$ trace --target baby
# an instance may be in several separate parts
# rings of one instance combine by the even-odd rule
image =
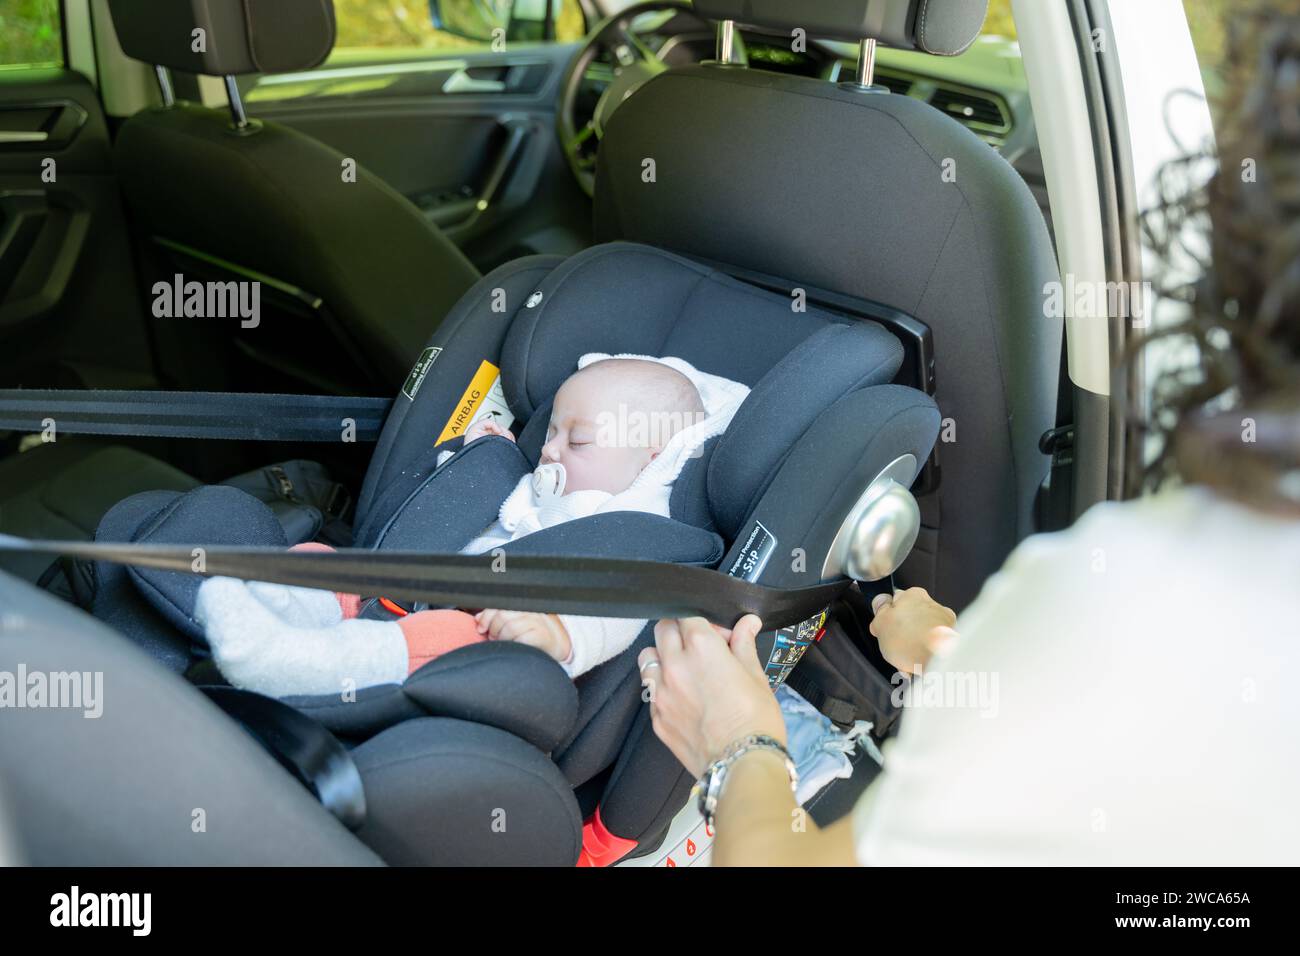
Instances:
[[[512,641],[539,648],[576,677],[629,647],[645,625],[642,620],[486,609],[472,615],[460,610],[438,609],[406,614],[395,622],[358,619],[359,596],[214,577],[201,585],[195,609],[218,667],[233,685],[277,696],[338,692],[348,681],[353,688],[399,682],[433,658],[468,644],[489,640]],[[682,464],[681,453],[724,429],[749,389],[697,371],[679,359],[617,358],[594,360],[568,378],[557,392],[536,472],[523,478],[502,506],[498,520],[462,549],[462,553],[482,554],[539,529],[601,511],[646,511],[667,516],[671,484]],[[482,419],[466,431],[466,444],[491,436],[516,439],[492,419]],[[700,390],[680,368],[691,372],[712,397],[714,408],[707,410]],[[675,436],[689,429],[666,459],[658,461]]]

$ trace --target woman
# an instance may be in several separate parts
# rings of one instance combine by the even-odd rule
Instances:
[[[1177,330],[1197,346],[1197,367],[1160,383],[1151,424],[1166,440],[1150,475],[1155,486],[1175,484],[1137,502],[1095,506],[1068,532],[1031,538],[1020,546],[955,626],[962,639],[953,643],[948,612],[918,588],[882,600],[871,628],[889,661],[906,668],[898,648],[936,648],[934,672],[987,678],[997,697],[995,707],[912,706],[885,757],[886,769],[846,819],[820,830],[795,805],[782,752],[751,735],[784,741],[782,718],[754,653],[759,619],[746,616],[729,633],[698,619],[659,622],[655,645],[640,657],[656,732],[688,769],[697,775],[729,752],[741,752],[727,767],[716,809],[715,864],[1070,863],[1166,864],[1291,863],[1300,857],[1300,762],[1294,758],[1300,718],[1300,557],[1300,14],[1267,1],[1246,12],[1234,9],[1223,117],[1221,172],[1207,189],[1156,210],[1171,254],[1183,228],[1208,212],[1212,263],[1187,297],[1192,318]],[[1255,160],[1256,176],[1239,176],[1245,158]]]

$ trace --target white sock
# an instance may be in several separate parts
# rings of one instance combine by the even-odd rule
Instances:
[[[215,576],[200,585],[195,611],[220,671],[234,686],[273,696],[340,694],[370,686],[403,682],[408,675],[409,653],[403,632],[395,622],[343,620],[336,600],[330,591],[314,592],[328,597],[333,604],[332,615],[319,598],[307,597],[312,589],[290,588]]]

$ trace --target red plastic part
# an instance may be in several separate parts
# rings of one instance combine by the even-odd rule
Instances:
[[[409,612],[390,600],[384,597],[380,597],[379,602],[384,608],[393,613],[399,617],[407,616]]]
[[[576,865],[580,867],[603,867],[611,865],[621,859],[637,846],[637,841],[618,837],[607,830],[600,817],[600,809],[598,806],[591,818],[583,826],[583,847]]]

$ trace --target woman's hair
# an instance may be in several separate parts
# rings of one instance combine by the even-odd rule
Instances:
[[[1253,0],[1230,8],[1223,94],[1218,98],[1218,173],[1201,189],[1187,188],[1206,158],[1198,155],[1169,164],[1159,176],[1159,200],[1142,221],[1145,238],[1161,259],[1163,274],[1196,275],[1196,279],[1156,290],[1189,306],[1186,320],[1135,343],[1138,352],[1160,338],[1194,343],[1198,360],[1155,381],[1146,427],[1162,438],[1160,452],[1143,477],[1152,486],[1175,474],[1188,483],[1201,483],[1258,508],[1300,512],[1300,15],[1292,0]]]

